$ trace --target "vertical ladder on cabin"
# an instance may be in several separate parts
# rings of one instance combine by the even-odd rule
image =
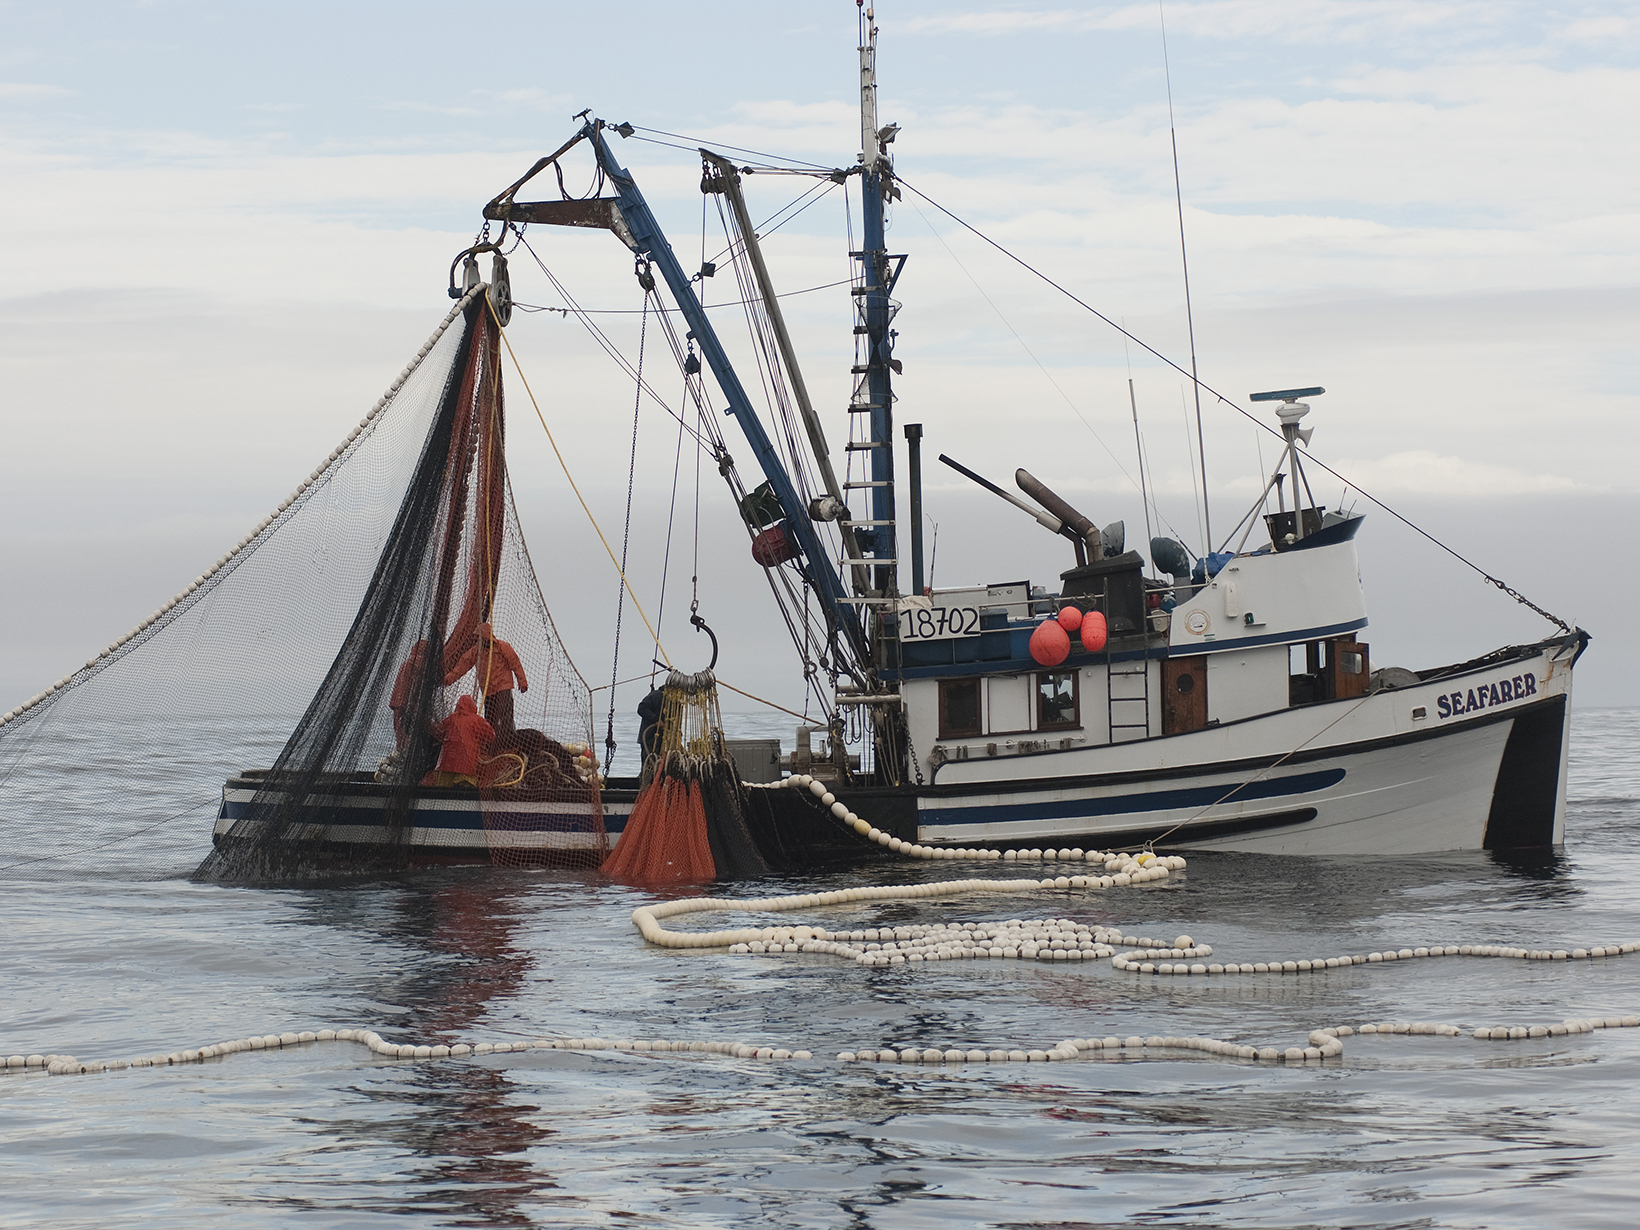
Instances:
[[[1146,738],[1150,731],[1150,714],[1148,676],[1148,657],[1142,656],[1135,660],[1116,662],[1106,648],[1107,688],[1108,742],[1112,744]]]

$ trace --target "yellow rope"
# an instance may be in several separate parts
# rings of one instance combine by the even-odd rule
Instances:
[[[789,709],[776,703],[754,695],[718,679],[719,685],[756,702],[790,715],[806,722],[813,721],[809,716]]]
[[[498,330],[546,434],[550,444],[570,485],[606,551],[662,657],[670,668],[671,660],[642,607],[640,602],[589,507],[580,492],[559,449],[507,336],[497,320]],[[490,304],[492,317],[495,309]]]
[[[617,681],[614,685],[605,685],[601,684],[590,688],[591,693],[602,690],[608,690],[613,686],[618,687],[633,682],[652,677],[653,672],[645,672],[645,673],[622,680]]]

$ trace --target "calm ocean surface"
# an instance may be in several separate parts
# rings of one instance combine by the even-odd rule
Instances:
[[[86,1060],[131,1059],[255,1033],[369,1026],[398,1041],[510,1041],[543,1035],[732,1040],[813,1050],[814,1062],[767,1063],[714,1056],[537,1052],[454,1061],[388,1062],[350,1044],[314,1044],[185,1066],[72,1077],[0,1073],[0,1225],[68,1227],[509,1226],[1100,1226],[1131,1223],[1227,1227],[1629,1226],[1640,1220],[1640,1028],[1503,1044],[1441,1037],[1350,1038],[1342,1059],[1298,1068],[1181,1058],[942,1068],[840,1065],[828,1057],[860,1045],[1046,1046],[1070,1036],[1198,1034],[1288,1047],[1318,1026],[1385,1021],[1526,1024],[1640,1012],[1640,957],[1557,963],[1450,957],[1292,977],[1137,979],[1093,963],[958,962],[872,971],[822,955],[763,958],[645,948],[628,917],[649,895],[586,877],[464,869],[323,890],[245,890],[187,883],[208,842],[208,809],[96,854],[96,878],[0,879],[0,1054],[59,1051]],[[826,924],[1068,916],[1162,937],[1187,931],[1226,959],[1299,958],[1441,942],[1568,948],[1640,938],[1640,709],[1574,714],[1572,800],[1564,853],[1519,861],[1479,854],[1400,860],[1195,856],[1181,881],[1104,894],[883,904],[826,911]],[[79,755],[64,790],[146,792],[230,735],[248,763],[265,763],[281,730],[238,727],[164,749],[149,739],[130,765]],[[734,886],[741,895],[962,876],[964,867],[891,864],[874,873]],[[790,722],[740,718],[731,734],[789,733]]]

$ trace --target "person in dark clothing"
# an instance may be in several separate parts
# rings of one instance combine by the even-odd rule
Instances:
[[[662,739],[661,719],[663,700],[663,689],[655,688],[638,704],[637,713],[640,719],[639,745],[642,757],[647,762],[648,758],[659,753]]]

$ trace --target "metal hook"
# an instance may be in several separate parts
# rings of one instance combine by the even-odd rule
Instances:
[[[712,648],[711,660],[706,669],[708,671],[714,670],[719,654],[719,644],[715,635],[703,618],[696,613],[692,613],[690,622],[697,630],[706,632],[711,640]]]

